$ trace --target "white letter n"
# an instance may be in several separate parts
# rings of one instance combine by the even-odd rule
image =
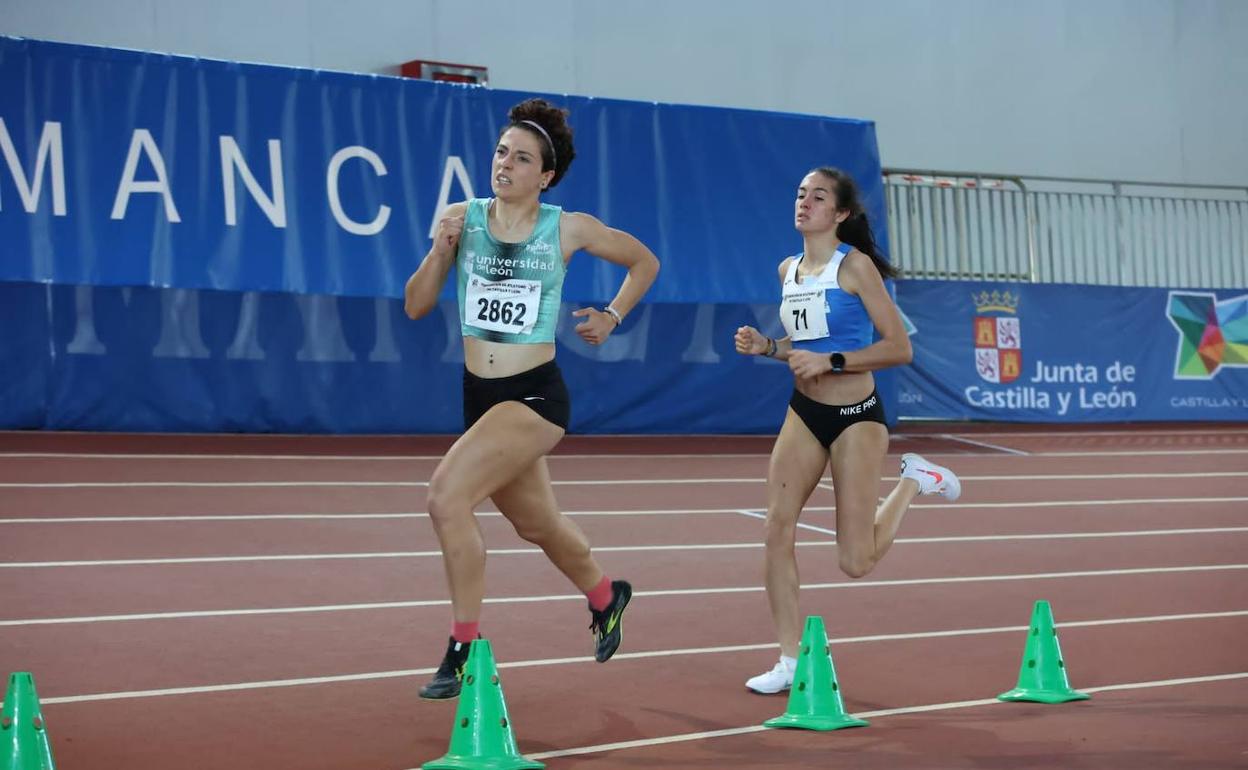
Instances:
[[[275,227],[286,228],[286,222],[280,141],[275,139],[268,140],[270,175],[273,191],[272,197],[267,196],[251,172],[234,137],[223,135],[220,139],[221,167],[223,179],[225,221],[228,226],[237,225],[237,212],[234,170],[242,177],[245,187]]]

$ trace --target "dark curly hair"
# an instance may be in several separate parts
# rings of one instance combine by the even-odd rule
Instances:
[[[868,256],[883,278],[898,278],[899,272],[886,258],[876,243],[864,208],[861,202],[857,186],[852,177],[840,169],[825,166],[812,169],[813,172],[823,175],[834,183],[834,194],[838,209],[850,211],[850,216],[837,227],[836,235],[839,240],[852,246]]]
[[[554,170],[554,176],[546,189],[555,187],[564,176],[575,156],[572,128],[567,123],[569,111],[540,98],[531,98],[515,105],[509,110],[508,117],[510,124],[504,127],[502,133],[514,127],[522,128],[532,134],[541,145],[542,171]],[[545,132],[545,136],[539,129],[523,121],[530,121],[540,126]]]

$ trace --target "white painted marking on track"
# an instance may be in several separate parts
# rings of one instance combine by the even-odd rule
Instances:
[[[770,728],[756,724],[741,727],[636,740],[544,752],[524,755],[535,761],[571,756],[648,747],[761,732]],[[1080,689],[1089,694],[1101,692],[1142,689],[1220,682],[1248,678],[1248,671],[1217,675],[1127,683]],[[987,706],[1000,706],[1002,702],[993,698],[922,705],[854,713],[856,717],[865,719]]]
[[[798,521],[796,527],[807,530],[835,536],[835,530],[824,528]],[[735,512],[750,517],[765,520],[766,516],[765,513],[743,509],[739,509]]]
[[[1012,455],[1025,456],[1031,454],[1023,450],[1002,446],[995,444],[976,440],[961,436],[957,436],[952,434],[941,434],[940,438],[992,450],[998,452]]]
[[[142,522],[216,521],[220,522],[268,520],[367,519],[428,519],[428,513],[401,513],[293,514],[183,515],[54,517],[0,518],[0,524],[110,523]],[[943,510],[1003,508],[1007,509],[1080,507],[1194,504],[1219,504],[1231,502],[1248,502],[1248,497],[1186,497],[1182,498],[1132,498],[964,503],[912,503],[910,509],[939,509]],[[633,509],[582,511],[564,511],[565,516],[583,517],[672,516],[722,514],[739,514],[741,509],[731,508],[706,508],[702,509]],[[802,509],[807,512],[827,512],[836,510],[834,506],[806,506]],[[478,511],[477,517],[501,517],[500,513],[493,511]]]
[[[400,609],[450,606],[450,599],[427,600],[263,608],[213,610],[0,620],[0,627],[13,626],[139,621],[196,618]],[[1063,579],[1089,577],[1217,572],[1248,569],[1248,564],[1224,564],[1169,567],[1036,573],[880,580],[868,579],[849,582],[805,584],[802,590],[887,588],[901,586]],[[725,594],[758,593],[766,590],[761,586],[732,587],[638,591],[633,595],[641,597],[699,596]],[[561,601],[584,601],[584,594],[493,597],[484,599],[485,604],[537,603]]]
[[[163,460],[256,461],[270,460],[281,461],[358,461],[379,462],[402,461],[441,461],[444,455],[417,455],[413,454],[373,455],[283,454],[257,454],[153,453],[88,453],[66,452],[14,452],[0,452],[0,458],[123,460]],[[767,454],[749,453],[615,453],[557,454],[546,455],[548,460],[586,460],[649,459],[684,459],[703,458],[720,459],[765,457]]]
[[[322,480],[291,480],[287,481],[142,481],[120,482],[0,482],[0,488],[64,489],[125,488],[210,488],[367,487],[428,487],[428,481]],[[958,475],[963,481],[1020,481],[1196,479],[1248,477],[1248,471],[1196,471],[1198,472],[1150,473],[1061,474]],[[553,486],[646,486],[720,484],[765,484],[766,478],[750,477],[707,477],[703,478],[637,479],[603,479],[553,480]],[[882,481],[897,481],[899,477],[885,476]]]
[[[441,550],[420,551],[237,555],[221,556],[86,560],[0,562],[0,569],[85,567],[286,561],[377,559],[441,557]],[[894,544],[936,544],[1137,537],[1224,534],[1248,532],[1248,527],[1195,528],[1084,532],[897,538]],[[667,544],[612,546],[594,546],[594,552],[644,552],[746,550],[763,548],[762,541],[697,544]],[[539,547],[487,549],[487,556],[526,555],[544,554]],[[798,527],[835,537],[835,530],[799,523]],[[835,545],[835,541],[800,541],[796,545],[805,547]],[[741,509],[737,512],[754,518],[765,519],[765,515]]]
[[[1235,428],[1227,429],[1201,429],[1177,428],[1175,429],[1110,430],[1040,431],[1021,430],[1015,431],[982,431],[966,432],[962,435],[1014,438],[1014,439],[1036,437],[1050,438],[1119,437],[1133,439],[1148,436],[1168,436],[1179,437],[1202,436],[1248,436],[1248,430]],[[909,434],[903,432],[898,434],[914,439],[931,437],[939,435],[919,433]]]

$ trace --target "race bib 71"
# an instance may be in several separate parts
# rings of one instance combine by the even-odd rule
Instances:
[[[827,308],[824,288],[817,286],[810,288],[798,287],[788,289],[784,295],[780,308],[781,321],[790,339],[794,341],[805,341],[823,338],[829,335],[826,312]]]

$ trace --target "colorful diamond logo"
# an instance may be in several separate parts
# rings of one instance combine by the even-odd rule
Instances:
[[[1176,379],[1210,379],[1224,366],[1239,367],[1248,366],[1248,294],[1218,302],[1213,293],[1170,292],[1167,304],[1169,319],[1179,334],[1174,375]]]

